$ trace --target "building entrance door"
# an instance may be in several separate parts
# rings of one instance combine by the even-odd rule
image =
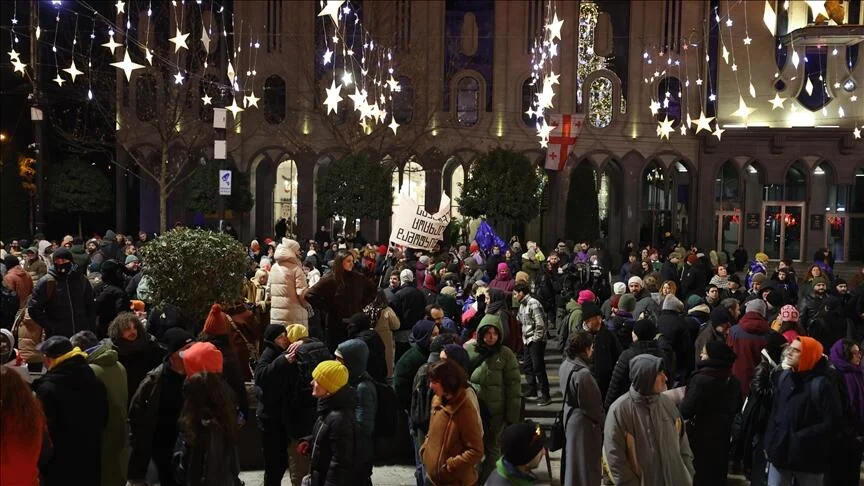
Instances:
[[[741,243],[741,214],[739,209],[734,210],[719,210],[715,212],[715,240],[716,244],[715,248],[719,251],[724,250],[731,256]]]
[[[765,253],[773,260],[789,258],[795,261],[803,261],[804,243],[802,239],[804,227],[805,202],[765,201],[763,205],[762,216],[762,246],[761,251]]]

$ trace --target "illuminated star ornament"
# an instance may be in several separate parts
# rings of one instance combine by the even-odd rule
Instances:
[[[74,59],[73,59],[69,68],[66,68],[62,70],[66,72],[72,77],[72,82],[74,83],[78,75],[80,75],[84,73],[81,71],[76,67]]]
[[[53,81],[59,85],[57,86],[62,86],[65,81],[60,75],[59,72],[55,75],[57,76],[51,81]]]
[[[344,0],[326,0],[326,4],[318,14],[318,17],[328,16],[332,19],[333,23],[338,25],[339,12]]]
[[[658,127],[658,132],[661,140],[664,139],[668,140],[669,136],[673,129],[674,120],[670,120],[667,114],[662,122],[660,120]]]
[[[254,90],[248,96],[244,96],[244,103],[246,108],[253,107],[253,106],[257,108],[258,108],[258,102],[260,99],[254,94]]]
[[[725,133],[725,129],[721,129],[719,122],[715,124],[716,129],[712,133],[712,135],[716,136],[718,140],[721,140],[721,136],[724,131]]]
[[[739,96],[739,106],[737,110],[733,112],[730,116],[742,118],[746,119],[751,114],[756,110],[747,106],[742,96]]]
[[[390,90],[394,92],[398,92],[400,89],[399,82],[394,79],[392,75],[391,75],[387,82],[386,82],[390,89]]]
[[[778,93],[775,93],[775,97],[771,100],[768,101],[772,104],[772,111],[778,109],[784,109],[784,103],[787,98],[784,98],[780,97]]]
[[[710,132],[712,132],[710,125],[710,123],[715,117],[706,117],[704,111],[701,111],[698,119],[694,121],[696,125],[695,133],[697,134],[703,130]]]
[[[855,139],[861,139],[861,130],[856,126],[854,130],[853,131],[853,135]]]
[[[393,132],[395,136],[397,133],[397,129],[400,125],[396,122],[395,117],[391,119],[391,123],[388,126]]]
[[[652,99],[650,105],[649,103],[649,108],[652,114],[653,115],[657,115],[661,107],[660,103],[653,99]]]
[[[561,29],[565,20],[559,20],[556,12],[551,23],[546,26],[546,28],[550,33],[550,40],[552,41],[561,39]]]
[[[341,90],[341,86],[337,86],[334,79],[331,83],[331,87],[326,89],[326,98],[323,104],[327,107],[327,114],[334,113],[338,112],[338,103],[344,99],[340,95]]]
[[[182,34],[179,28],[177,28],[175,37],[170,38],[169,41],[175,45],[174,53],[176,53],[183,48],[188,49],[188,46],[186,40],[190,34]]]
[[[180,71],[179,72],[179,69],[177,73],[173,75],[174,80],[174,84],[182,85],[183,81],[184,81],[184,77]]]
[[[230,106],[226,107],[227,110],[231,112],[234,117],[236,117],[238,113],[239,113],[245,110],[241,107],[237,105],[236,101],[237,100],[232,98],[232,103]]]
[[[329,49],[329,46],[323,55],[322,60],[323,65],[327,65],[332,61],[333,51]]]
[[[204,105],[212,105],[212,98],[207,94],[206,94],[201,98]]]
[[[125,4],[126,3],[121,0],[117,0],[116,4],[115,5],[117,12],[118,15],[122,13],[125,13]]]
[[[109,42],[101,45],[111,50],[112,57],[113,56],[115,55],[115,51],[117,47],[122,47],[122,44],[116,42],[114,38],[114,34],[112,33],[109,37]]]
[[[131,61],[128,50],[124,51],[124,60],[120,62],[111,63],[111,65],[119,69],[123,70],[126,76],[127,82],[131,79],[131,75],[134,70],[143,68],[146,66]]]
[[[23,76],[26,74],[25,69],[27,65],[26,63],[21,62],[19,58],[16,58],[12,60],[12,61],[14,68],[14,72],[20,72]]]

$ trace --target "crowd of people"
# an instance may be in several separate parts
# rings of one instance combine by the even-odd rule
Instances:
[[[370,485],[374,464],[404,437],[413,444],[417,485],[534,484],[534,472],[549,447],[562,447],[561,478],[565,485],[724,484],[730,469],[744,473],[754,486],[858,485],[864,442],[864,369],[860,363],[864,331],[864,268],[858,268],[848,282],[836,275],[830,251],[819,251],[805,275],[799,278],[789,260],[774,264],[761,252],[751,260],[743,247],[732,254],[682,247],[670,236],[661,246],[640,248],[628,241],[622,255],[612,255],[600,244],[558,242],[544,249],[532,242],[492,240],[423,250],[370,244],[359,235],[334,238],[324,229],[304,243],[288,238],[253,240],[248,246],[249,270],[243,297],[234,302],[215,302],[204,322],[194,322],[182,308],[152,305],[146,266],[136,251],[154,238],[142,231],[135,240],[111,231],[96,239],[16,240],[1,250],[3,284],[0,342],[0,439],[0,484],[67,484],[73,471],[80,485],[239,485],[241,432],[248,422],[259,430],[266,486],[281,484],[287,472],[293,485]],[[524,418],[525,402],[548,407],[554,395],[563,397],[550,444],[549,431]],[[553,342],[563,351],[559,390],[550,389],[546,357]]]

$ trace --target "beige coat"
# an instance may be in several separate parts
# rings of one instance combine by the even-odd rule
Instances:
[[[271,324],[281,324],[286,325],[298,323],[308,327],[308,312],[299,295],[307,288],[306,276],[298,259],[286,246],[283,239],[283,244],[278,247],[275,253],[276,264],[272,266],[268,280],[268,284],[271,303],[270,316]]]
[[[388,306],[383,309],[374,327],[374,329],[384,343],[385,351],[385,360],[387,364],[387,378],[392,377],[395,357],[395,348],[393,332],[400,328],[400,320],[393,310]]]

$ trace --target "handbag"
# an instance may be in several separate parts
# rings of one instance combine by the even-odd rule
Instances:
[[[570,384],[573,374],[578,370],[574,367],[568,375],[567,380],[564,385],[564,396],[561,408],[557,414],[551,429],[548,450],[551,452],[561,450],[564,446],[566,442],[566,424],[573,412],[578,406],[572,407],[565,418],[564,413],[564,409],[568,402]]]

